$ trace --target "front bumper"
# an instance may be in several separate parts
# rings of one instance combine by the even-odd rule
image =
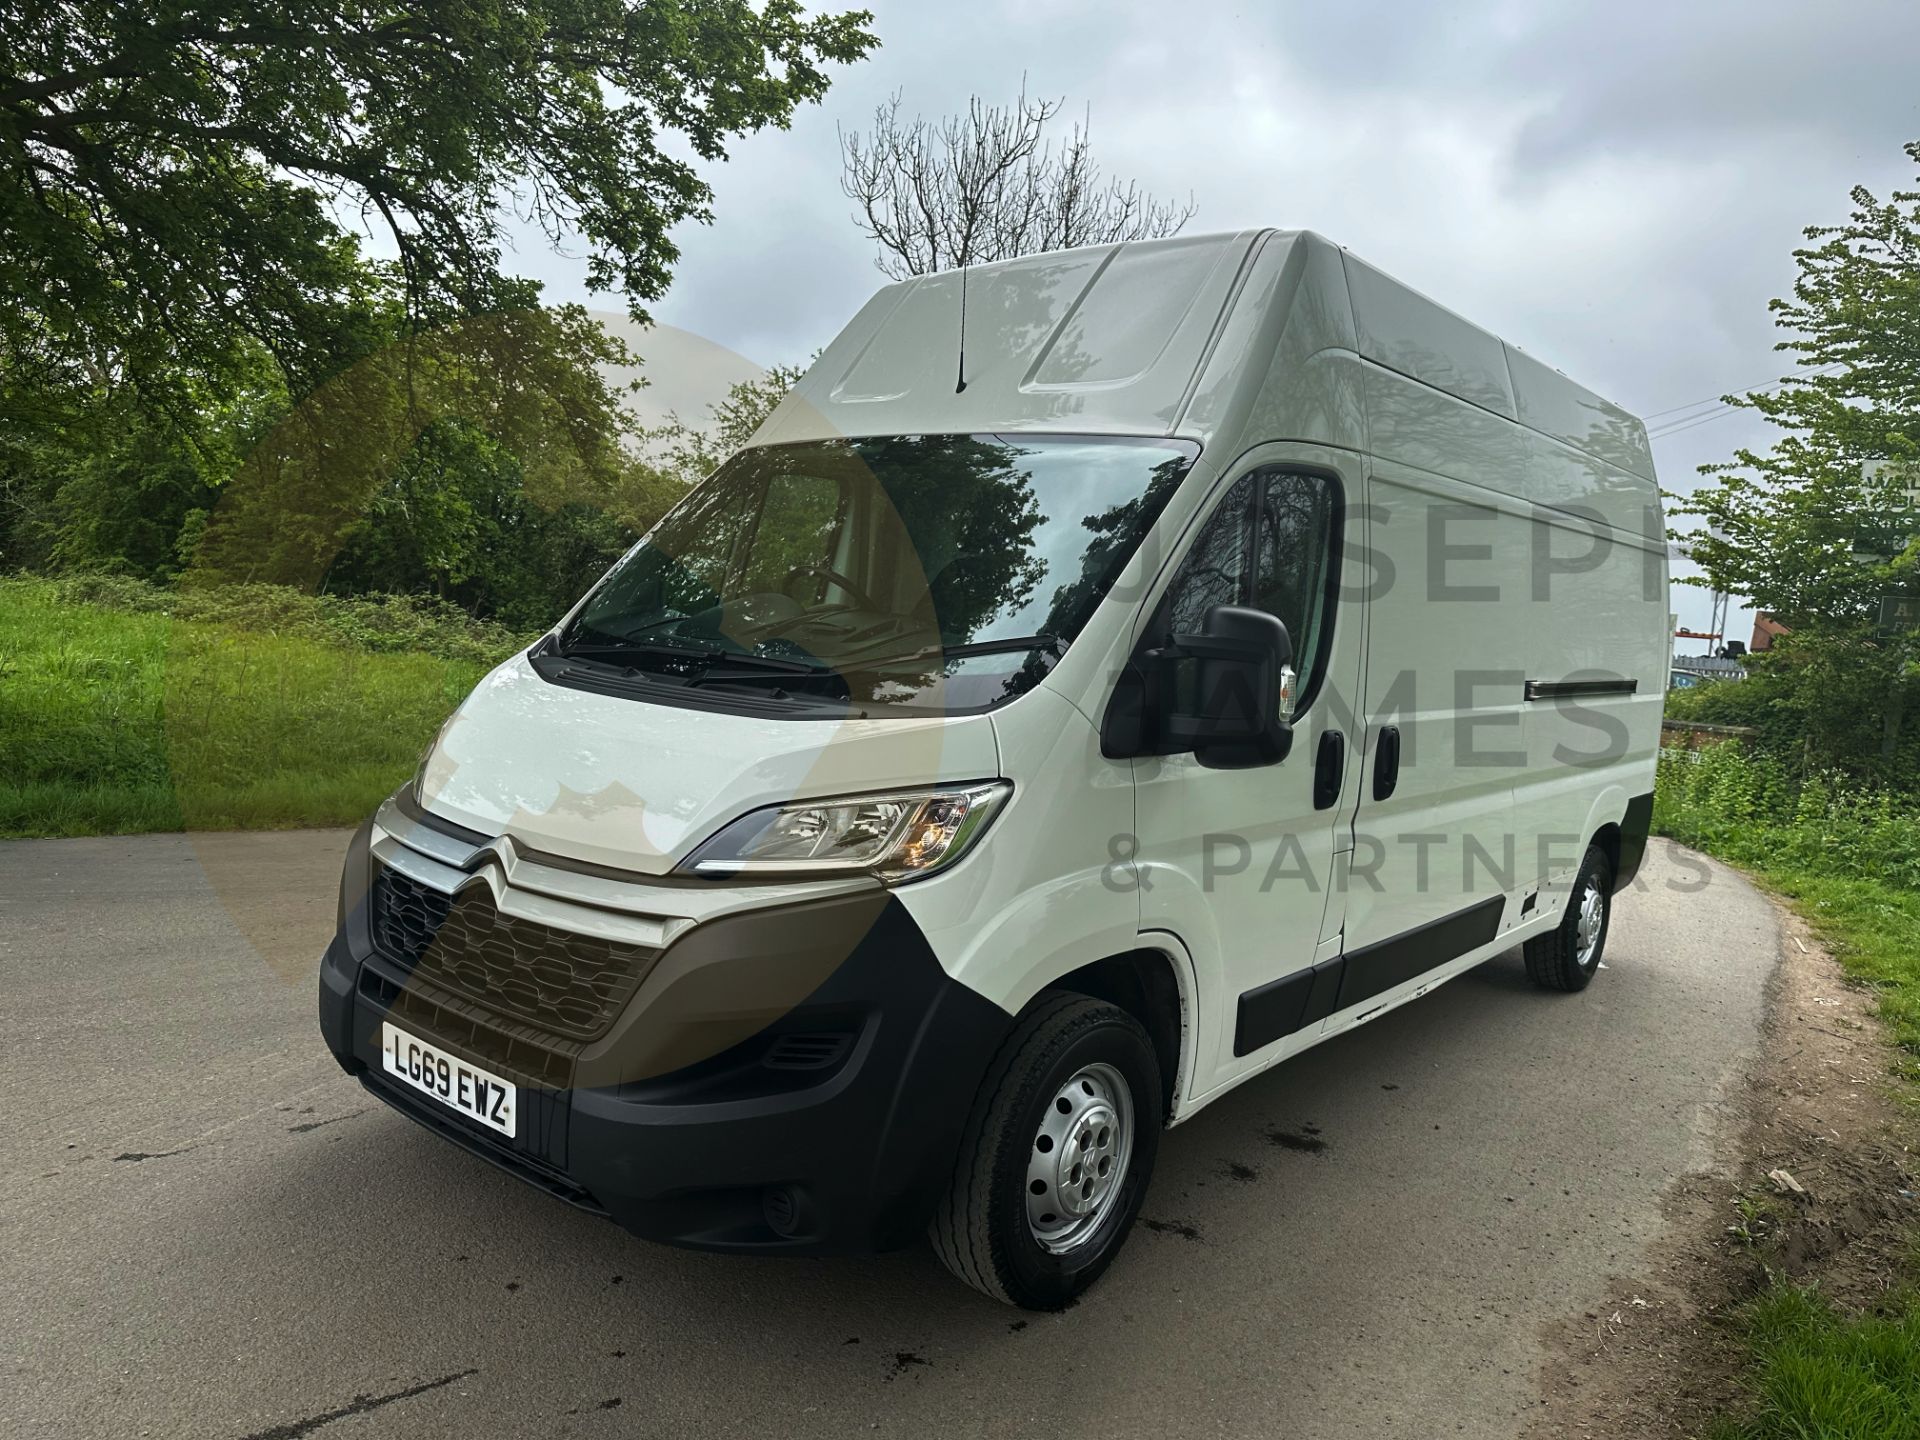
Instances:
[[[608,1216],[641,1237],[700,1248],[818,1254],[860,1252],[898,1247],[921,1233],[950,1177],[964,1122],[988,1063],[1013,1022],[1004,1010],[946,976],[914,920],[896,897],[882,889],[720,916],[683,932],[667,946],[607,1034],[592,1043],[565,1043],[422,983],[374,944],[366,887],[343,886],[341,928],[322,959],[320,1027],[335,1057],[375,1095],[427,1127],[570,1203]],[[380,1030],[386,1019],[521,1086],[519,1134],[509,1140],[385,1077],[380,1067]],[[370,864],[364,830],[348,856],[349,878]],[[789,993],[795,972],[824,978],[798,997]]]

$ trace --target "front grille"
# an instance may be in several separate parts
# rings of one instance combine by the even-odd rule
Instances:
[[[424,989],[416,983],[400,984],[381,974],[373,964],[361,967],[359,991],[379,1005],[397,1026],[438,1043],[520,1085],[559,1091],[569,1088],[582,1043],[557,1037],[532,1027],[489,1015],[483,1007],[444,992]]]
[[[486,884],[475,881],[449,896],[382,865],[374,878],[371,913],[376,948],[421,980],[480,1004],[495,1013],[574,1039],[594,1039],[606,1031],[660,956],[654,948],[583,935],[500,913]]]

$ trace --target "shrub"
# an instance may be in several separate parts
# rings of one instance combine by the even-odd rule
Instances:
[[[1920,804],[1910,795],[1866,786],[1838,771],[1824,770],[1796,779],[1785,762],[1765,750],[1727,741],[1693,750],[1664,749],[1659,759],[1655,827],[1684,843],[1760,869],[1787,868],[1811,875],[1874,880],[1904,889],[1920,889]]]
[[[243,584],[169,589],[121,575],[80,573],[47,582],[60,603],[91,606],[126,614],[158,614],[189,622],[225,625],[241,630],[304,638],[374,653],[420,653],[448,660],[492,664],[530,643],[535,635],[471,617],[457,607],[429,596],[315,596],[286,586]]]

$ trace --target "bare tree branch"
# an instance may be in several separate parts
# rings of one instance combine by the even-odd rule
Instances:
[[[902,120],[899,92],[876,108],[870,133],[841,131],[842,190],[861,207],[856,221],[877,247],[877,268],[895,279],[1044,251],[1177,234],[1196,211],[1191,197],[1184,203],[1156,199],[1132,180],[1105,179],[1091,153],[1089,120],[1083,117],[1058,146],[1045,132],[1064,102],[1029,99],[1024,87],[1010,106],[989,105],[975,96],[964,113],[939,120]]]

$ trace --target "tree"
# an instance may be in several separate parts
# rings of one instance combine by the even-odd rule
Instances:
[[[615,509],[574,499],[545,504],[517,455],[477,425],[458,419],[431,424],[374,496],[364,515],[343,536],[322,588],[349,593],[405,593],[425,589],[440,598],[520,630],[540,629],[555,621],[637,539],[638,528]]]
[[[1808,368],[1773,389],[1725,399],[1759,413],[1785,431],[1769,451],[1739,450],[1732,461],[1702,468],[1709,481],[1674,512],[1706,521],[1706,532],[1676,533],[1717,589],[1745,596],[1792,628],[1776,663],[1798,673],[1804,682],[1792,703],[1810,716],[1837,701],[1855,717],[1864,711],[1878,721],[1877,769],[1891,779],[1906,740],[1906,717],[1920,693],[1920,649],[1913,624],[1898,622],[1898,602],[1920,596],[1920,517],[1904,487],[1920,484],[1920,190],[1897,191],[1885,202],[1857,187],[1846,223],[1808,228],[1809,246],[1794,252],[1800,273],[1792,297],[1770,303],[1778,325],[1792,334],[1776,346]],[[1905,150],[1920,165],[1920,140]]]
[[[33,368],[42,384],[158,381],[184,372],[217,372],[250,340],[275,355],[298,394],[368,346],[352,333],[367,322],[370,296],[394,279],[410,315],[430,321],[531,305],[536,287],[500,272],[508,196],[554,238],[569,232],[585,240],[590,287],[622,287],[637,319],[668,282],[674,224],[707,217],[711,191],[689,158],[722,160],[730,137],[788,122],[796,106],[826,92],[828,64],[856,61],[874,45],[865,11],[810,18],[788,0],[527,0],[510,6],[388,0],[172,0],[129,6],[117,0],[0,0],[0,290],[14,300],[0,312],[0,364]],[[399,256],[396,275],[369,268],[343,218],[383,231]]]
[[[627,453],[631,428],[598,367],[632,358],[574,311],[541,311],[537,286],[500,268],[511,213],[585,241],[590,286],[623,289],[636,317],[668,284],[673,224],[707,217],[711,194],[697,166],[724,158],[731,137],[779,124],[827,90],[829,69],[872,48],[865,12],[810,17],[792,0],[529,0],[512,6],[382,0],[0,1],[0,288],[15,302],[0,310],[0,563],[121,568],[163,580],[188,561],[195,577],[423,586],[504,604],[512,565],[550,563],[571,574],[657,514],[671,487]],[[400,528],[384,548],[366,537],[365,505]],[[506,483],[526,486],[527,519],[500,492]],[[377,233],[394,260],[369,259],[364,236]]]
[[[1196,212],[1190,198],[1184,205],[1156,199],[1132,181],[1105,180],[1092,156],[1087,121],[1080,121],[1058,148],[1045,132],[1064,102],[1028,99],[1024,87],[1012,106],[991,106],[973,97],[965,114],[934,121],[902,119],[900,93],[876,108],[871,133],[842,133],[843,191],[861,207],[856,220],[878,247],[877,267],[895,279],[1051,250],[1176,234]]]
[[[693,487],[714,471],[730,454],[743,447],[803,374],[805,367],[776,365],[757,378],[734,383],[723,399],[708,406],[709,422],[704,426],[691,423],[671,412],[664,424],[641,433],[641,443],[648,448],[652,465],[682,489]]]
[[[185,578],[197,584],[264,582],[312,589],[328,581],[336,561],[385,498],[411,504],[422,563],[412,577],[438,593],[473,569],[475,551],[511,540],[465,526],[476,497],[497,491],[503,463],[531,504],[547,511],[578,505],[601,511],[632,530],[651,520],[666,503],[661,477],[637,461],[628,446],[634,424],[596,368],[618,360],[621,347],[578,306],[485,315],[378,350],[308,394],[249,449],[205,523]],[[453,444],[449,427],[486,437],[487,445]],[[435,482],[450,490],[430,503],[422,488]]]

